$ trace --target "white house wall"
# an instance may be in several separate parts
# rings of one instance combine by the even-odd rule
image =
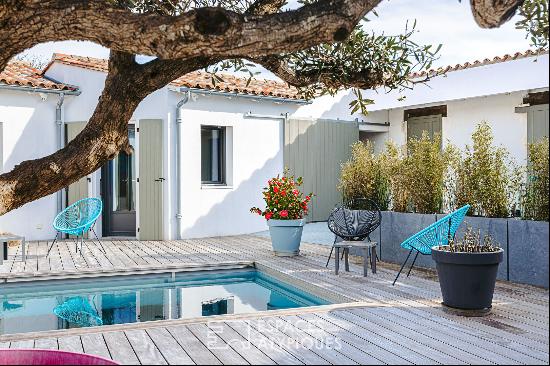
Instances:
[[[533,91],[543,88],[548,88],[549,72],[549,55],[545,53],[537,57],[530,57],[449,72],[441,76],[434,77],[425,84],[416,84],[414,88],[401,91],[394,91],[387,93],[383,89],[363,91],[363,97],[374,100],[374,104],[367,106],[370,112],[406,107],[410,108],[424,105],[472,98],[521,91]],[[356,98],[351,91],[339,92],[331,105],[329,97],[324,97],[302,111],[314,115],[316,109],[322,117],[329,116],[349,116],[349,103]],[[368,121],[368,117],[363,117],[356,114],[353,118],[357,117]]]
[[[44,102],[39,94],[25,92],[0,90],[0,121],[3,125],[3,140],[0,144],[3,150],[2,168],[0,171],[6,172],[10,171],[17,165],[24,161],[52,154],[57,150],[57,128],[55,122],[55,110],[58,96],[54,94],[44,95],[48,98]],[[53,194],[43,198],[27,204],[0,217],[0,232],[8,232],[25,235],[27,239],[32,240],[36,239],[53,238],[54,234],[52,223],[56,214],[57,206],[56,194]],[[73,102],[74,97],[67,97],[65,102],[69,104]]]
[[[366,132],[380,150],[385,140],[390,139],[401,145],[406,142],[406,126],[403,120],[405,109],[442,104],[447,104],[448,117],[443,118],[443,138],[460,147],[471,142],[471,134],[478,123],[484,119],[493,127],[496,143],[506,146],[518,161],[525,160],[527,138],[526,115],[515,113],[514,108],[522,103],[522,97],[529,92],[548,87],[548,55],[542,55],[535,63],[529,58],[449,73],[430,82],[430,87],[418,86],[402,101],[396,100],[400,93],[376,94],[366,92],[365,97],[372,97],[375,101],[367,116],[349,114],[349,103],[353,98],[349,91],[340,92],[335,97],[325,96],[314,100],[312,104],[299,107],[295,104],[275,104],[266,100],[258,101],[236,97],[230,99],[218,96],[195,96],[183,107],[182,198],[183,206],[181,235],[186,238],[248,233],[267,229],[264,220],[248,212],[251,206],[262,206],[261,190],[268,179],[283,170],[283,123],[281,118],[245,118],[244,113],[277,116],[286,113],[295,118],[315,118],[365,121],[378,124],[390,122],[388,132]],[[0,91],[0,120],[3,124],[3,155],[4,171],[8,171],[21,161],[47,155],[55,151],[57,146],[56,129],[54,121],[57,96],[52,94],[44,103],[38,95],[19,92]],[[177,102],[185,96],[166,87],[147,97],[136,109],[131,122],[138,124],[141,119],[161,119],[163,123],[163,152],[164,190],[163,195],[164,239],[177,238],[176,131],[175,115]],[[82,95],[65,97],[63,118],[66,123],[90,120],[104,85],[105,73],[55,63],[49,69],[46,75],[59,81],[79,86]],[[200,172],[200,128],[201,124],[227,126],[231,142],[229,185],[222,188],[202,187]],[[31,203],[0,217],[0,231],[8,231],[25,235],[29,239],[51,239],[54,235],[51,225],[57,209],[55,194]],[[100,172],[92,174],[89,192],[90,196],[100,196]],[[368,131],[368,125],[363,125],[362,129]]]
[[[182,199],[183,203],[182,236],[186,238],[249,233],[267,229],[266,222],[248,211],[250,207],[262,205],[261,191],[269,178],[283,171],[283,126],[281,118],[264,118],[256,119],[244,117],[247,112],[278,117],[285,113],[294,113],[298,108],[296,104],[280,104],[237,97],[230,99],[218,96],[194,96],[183,108],[183,142]],[[163,119],[163,168],[165,180],[163,184],[164,238],[173,239],[177,237],[176,133],[175,113],[177,104],[185,95],[165,87],[147,97],[137,108],[132,118],[132,124],[144,119]],[[200,160],[200,128],[202,124],[230,127],[233,143],[231,181],[228,187],[218,188],[201,187]],[[91,116],[104,85],[105,73],[59,64],[53,64],[46,74],[59,81],[78,85],[82,92],[66,110],[65,121],[87,121]],[[90,192],[91,196],[100,196],[100,171],[94,174]]]
[[[390,123],[388,132],[369,132],[360,134],[374,142],[376,151],[382,151],[386,140],[392,140],[399,145],[405,145],[407,137],[407,129],[404,120],[404,110],[438,105],[447,105],[448,116],[442,119],[442,138],[463,149],[466,144],[471,144],[471,135],[477,125],[482,121],[487,121],[494,131],[496,145],[503,145],[510,151],[510,155],[519,163],[524,163],[527,156],[527,117],[525,113],[515,113],[515,107],[522,105],[524,96],[531,92],[548,90],[549,70],[549,58],[547,53],[536,57],[531,57],[449,72],[443,76],[434,77],[426,85],[418,84],[411,90],[387,92],[382,91],[363,91],[363,97],[373,99],[375,104],[368,106],[369,114],[365,116],[358,114],[350,114],[349,103],[356,98],[351,91],[340,91],[335,97],[325,96],[314,100],[312,104],[300,108],[296,115],[302,117],[357,120],[369,123],[379,124]],[[361,130],[369,131],[369,124],[361,125]]]
[[[515,92],[501,95],[488,96],[441,103],[447,105],[447,117],[442,117],[442,136],[444,143],[450,143],[462,149],[472,144],[471,136],[480,122],[485,121],[490,125],[493,131],[495,144],[504,147],[510,152],[510,156],[518,163],[524,164],[527,156],[527,113],[515,113],[515,107],[521,105],[525,92]],[[407,128],[404,118],[404,112],[406,108],[397,108],[389,110],[371,112],[366,118],[386,119],[390,121],[389,132],[368,134],[369,140],[374,141],[376,151],[382,151],[386,141],[391,140],[399,146],[406,144],[407,134]]]
[[[102,72],[55,63],[47,70],[47,76],[61,82],[77,85],[81,91],[80,95],[76,97],[73,103],[65,108],[64,122],[69,123],[83,121],[88,121],[92,116],[104,86],[106,74]],[[169,150],[173,148],[172,141],[168,137],[171,132],[172,124],[168,122],[173,118],[167,104],[167,88],[163,88],[146,97],[138,106],[131,119],[130,123],[137,125],[140,119],[158,119],[163,120],[163,168],[166,185],[163,194],[163,205],[165,218],[169,216],[170,212],[172,196],[170,187],[173,171],[169,168],[172,157]],[[93,197],[99,197],[101,173],[99,169],[92,176],[92,181],[89,187],[89,195]],[[170,230],[168,226],[163,229],[165,238],[170,238]],[[99,235],[102,231],[101,222],[98,221],[97,231]]]
[[[182,167],[182,200],[183,204],[182,221],[182,237],[187,238],[250,233],[268,229],[265,220],[248,212],[252,206],[263,206],[261,191],[266,185],[267,180],[283,171],[283,118],[250,118],[243,115],[248,112],[261,115],[275,117],[288,112],[292,114],[298,107],[294,104],[275,104],[268,101],[259,102],[237,97],[230,99],[218,96],[195,96],[183,106],[182,117],[183,146]],[[226,126],[228,133],[228,157],[229,180],[227,187],[210,187],[201,185],[200,135],[200,125]],[[174,186],[173,213],[170,217],[173,237],[176,235],[176,192]],[[169,105],[175,109],[178,100],[182,99],[184,94],[172,92]]]

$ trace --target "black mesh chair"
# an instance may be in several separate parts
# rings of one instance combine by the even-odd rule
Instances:
[[[371,241],[370,234],[376,230],[380,225],[382,216],[377,204],[371,200],[363,198],[356,198],[345,203],[344,205],[335,207],[329,216],[327,222],[329,230],[335,234],[334,244],[343,241],[362,241],[366,240]],[[334,248],[333,246],[326,264],[326,268],[330,262]]]

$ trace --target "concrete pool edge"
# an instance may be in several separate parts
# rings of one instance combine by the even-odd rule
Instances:
[[[295,287],[305,292],[334,303],[333,304],[312,306],[288,309],[264,311],[249,313],[224,315],[183,319],[160,320],[137,323],[132,323],[91,327],[20,333],[0,335],[0,342],[7,342],[31,339],[38,339],[76,335],[121,331],[135,329],[145,329],[166,326],[173,326],[202,323],[240,321],[251,319],[267,318],[288,315],[298,315],[306,313],[322,313],[349,308],[364,307],[380,307],[385,305],[357,301],[339,294],[335,292],[310,283],[261,263],[250,261],[236,261],[211,264],[193,264],[169,266],[154,266],[145,268],[124,270],[116,269],[104,271],[44,273],[34,274],[5,283],[16,283],[36,281],[59,280],[76,280],[86,278],[94,278],[139,275],[156,274],[172,274],[195,271],[206,271],[240,269],[247,268],[255,269],[287,284]]]

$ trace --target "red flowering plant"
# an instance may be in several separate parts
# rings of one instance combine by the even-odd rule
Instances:
[[[304,197],[299,188],[303,183],[302,177],[294,178],[294,176],[289,176],[286,169],[282,177],[278,176],[269,180],[267,187],[264,187],[263,194],[266,207],[263,211],[256,207],[251,208],[250,211],[259,215],[264,216],[266,220],[274,219],[285,220],[291,220],[302,219],[308,212],[308,205],[313,195],[312,193]]]

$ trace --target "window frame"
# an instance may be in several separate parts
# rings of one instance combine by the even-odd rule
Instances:
[[[227,144],[226,140],[227,136],[226,126],[206,125],[201,125],[200,129],[201,131],[201,185],[206,186],[227,186],[227,174],[226,169],[227,153],[226,148]],[[203,181],[202,160],[203,159],[202,152],[202,136],[203,130],[211,131],[216,130],[220,132],[219,153],[218,153],[220,176],[220,180],[214,181]]]

